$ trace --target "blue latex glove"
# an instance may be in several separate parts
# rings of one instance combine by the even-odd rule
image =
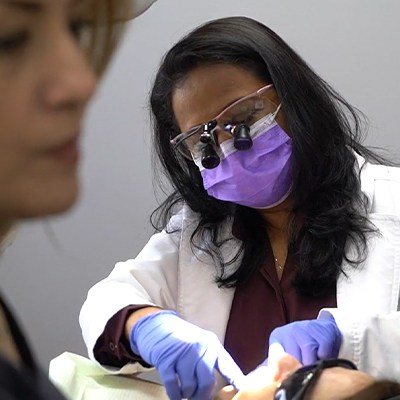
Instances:
[[[170,399],[179,400],[183,398],[203,400],[211,399],[212,393],[216,380],[214,373],[214,368],[232,385],[238,388],[239,382],[244,378],[240,369],[224,348],[215,334],[209,331],[204,330],[180,318],[174,311],[161,311],[139,319],[133,327],[130,334],[130,343],[133,352],[139,355],[148,363],[157,368]]]
[[[280,343],[286,352],[292,355],[304,365],[312,364],[321,359],[334,358],[338,356],[342,340],[342,336],[333,318],[328,319],[322,319],[298,321],[274,329],[270,335],[269,344],[276,343]]]

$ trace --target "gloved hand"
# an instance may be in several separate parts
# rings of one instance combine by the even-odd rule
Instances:
[[[328,319],[307,320],[294,322],[278,328],[274,329],[271,334],[269,340],[269,345],[277,342],[281,344],[286,352],[293,356],[304,365],[312,364],[321,359],[336,358],[339,352],[342,340],[342,336],[337,326],[333,317]]]
[[[216,379],[214,375],[214,369],[218,370],[228,383],[238,388],[239,382],[244,378],[241,370],[223,347],[215,334],[200,328],[182,319],[173,311],[160,311],[139,319],[133,327],[130,334],[130,343],[133,352],[139,355],[147,362],[158,370],[170,399],[179,400],[183,398],[203,400],[210,399]]]

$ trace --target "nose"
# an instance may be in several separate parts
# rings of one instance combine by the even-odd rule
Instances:
[[[215,134],[218,145],[219,145],[227,140],[232,139],[233,137],[232,132],[231,134],[230,130],[223,129],[219,127],[217,127],[215,131]]]
[[[92,96],[96,88],[97,78],[94,70],[90,64],[86,55],[82,49],[75,40],[66,33],[63,34],[59,33],[58,38],[54,37],[52,43],[47,52],[47,56],[41,62],[45,63],[43,78],[41,88],[41,92],[43,100],[46,106],[55,109],[66,108],[83,109]]]

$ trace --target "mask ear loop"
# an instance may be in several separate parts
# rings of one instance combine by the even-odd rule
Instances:
[[[275,121],[277,115],[281,108],[282,104],[283,103],[280,103],[277,108],[273,113],[269,115],[265,122],[266,122],[270,125],[271,124]]]
[[[274,121],[277,115],[281,108],[282,104],[283,103],[280,103],[277,108],[275,112],[273,114],[273,120],[271,121]]]

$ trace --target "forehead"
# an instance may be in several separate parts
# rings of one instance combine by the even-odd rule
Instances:
[[[200,66],[191,71],[188,75],[175,89],[172,96],[172,105],[175,117],[181,131],[186,131],[192,127],[210,120],[217,116],[221,111],[238,99],[256,91],[267,83],[251,72],[239,66],[228,64],[217,64]]]

